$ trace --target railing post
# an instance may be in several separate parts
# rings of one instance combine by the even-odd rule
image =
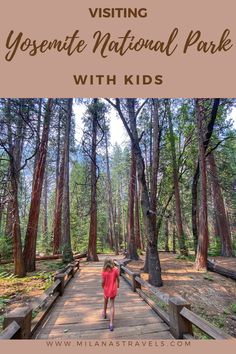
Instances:
[[[19,334],[17,335],[17,339],[29,339],[31,336],[31,329],[32,311],[33,310],[28,307],[20,307],[11,311],[7,314],[5,315],[3,323],[3,329],[4,329],[14,321],[20,326]]]
[[[80,260],[76,260],[74,261],[75,267],[77,267],[79,271],[80,267]]]
[[[76,266],[74,262],[69,264],[70,265],[72,269],[71,274],[73,278],[76,272]]]
[[[186,334],[191,334],[193,333],[192,328],[192,324],[187,320],[180,315],[180,313],[183,307],[190,309],[191,307],[190,303],[180,297],[176,296],[169,299],[169,312],[170,326],[170,330],[173,335],[176,339],[183,339],[183,335]]]
[[[58,280],[60,280],[60,284],[58,288],[60,296],[62,296],[64,292],[65,284],[65,274],[63,273],[61,274],[59,274],[55,275],[54,280],[60,279]]]
[[[132,278],[132,288],[133,292],[136,292],[136,288],[139,288],[140,290],[141,286],[136,280],[135,277],[138,276],[140,277],[140,273],[132,273],[131,280]]]

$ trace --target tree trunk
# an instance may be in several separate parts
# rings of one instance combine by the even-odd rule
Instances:
[[[170,141],[172,158],[173,178],[174,185],[175,203],[176,222],[177,228],[177,232],[180,250],[180,254],[185,256],[188,255],[188,251],[185,242],[185,236],[183,230],[182,216],[181,209],[181,204],[179,186],[179,173],[177,164],[176,159],[176,155],[175,140],[174,136],[172,119],[170,109],[170,105],[168,109],[169,133],[170,131]]]
[[[147,171],[146,170],[147,178],[147,186],[149,192],[150,190],[150,177],[149,179],[150,171],[150,167],[148,163],[148,151],[146,142],[144,142],[144,158],[145,164]]]
[[[58,184],[56,188],[56,201],[54,214],[53,233],[53,254],[58,254],[61,249],[61,243],[62,239],[61,232],[62,209],[63,198],[64,180],[65,160],[65,154],[63,150],[63,155],[61,161],[60,170],[58,180]]]
[[[147,183],[145,173],[145,166],[139,142],[136,120],[138,114],[141,108],[135,113],[135,106],[136,100],[131,98],[126,100],[126,105],[128,113],[130,124],[130,128],[126,119],[121,110],[120,100],[116,98],[116,105],[109,100],[108,100],[116,109],[130,137],[132,145],[136,158],[137,170],[139,183],[141,190],[141,203],[143,218],[143,222],[145,226],[145,230],[147,235],[149,251],[150,252],[149,261],[149,281],[152,285],[157,286],[162,286],[161,271],[159,256],[157,249],[157,237],[151,216],[149,193],[148,194]]]
[[[117,228],[116,233],[117,231],[117,237],[119,248],[120,251],[120,245],[122,241],[122,234],[121,236],[122,225],[121,208],[120,191],[121,190],[119,190],[117,198],[118,198],[117,201],[117,226],[118,224]]]
[[[194,245],[195,254],[195,256],[197,252],[198,238],[198,228],[197,224],[198,206],[198,189],[199,169],[199,164],[198,162],[197,167],[193,178],[192,187],[192,229]]]
[[[149,168],[148,170],[148,165],[146,165],[147,171],[149,170],[149,174],[148,171],[146,176],[147,180],[147,186],[150,193],[151,196],[151,191],[152,187],[151,186],[153,179],[153,162],[154,158],[153,153],[155,151],[153,147],[153,140],[155,140],[155,136],[154,138],[155,132],[153,132],[154,127],[153,124],[153,114],[151,114],[151,117],[149,125],[149,135],[150,139],[149,152]],[[150,108],[151,110],[152,108],[152,104]],[[153,102],[155,102],[154,100]]]
[[[142,248],[141,243],[140,224],[139,215],[139,203],[138,188],[138,184],[136,180],[135,187],[135,229],[135,240],[136,246],[139,250],[140,249]]]
[[[97,108],[98,100],[96,97],[93,101],[94,109],[92,123],[92,141],[91,164],[91,194],[90,217],[89,240],[88,246],[88,250],[87,261],[98,261],[97,250],[97,155],[96,151],[97,143],[98,116]]]
[[[194,176],[192,186],[192,228],[194,243],[195,253],[197,253],[198,235],[198,221],[197,219],[199,214],[198,211],[198,190],[199,168],[199,158],[197,164],[197,165]],[[209,122],[207,126],[207,130],[205,135],[204,138],[204,147],[205,151],[206,151],[210,141],[212,133],[213,133],[214,126],[217,115],[220,99],[214,99],[214,100],[211,113],[211,117]]]
[[[58,254],[61,249],[61,226],[62,204],[63,191],[64,179],[64,171],[65,165],[64,167],[65,162],[64,153],[63,151],[62,156],[61,165],[60,162],[60,151],[61,151],[60,147],[61,143],[61,122],[62,114],[60,110],[58,120],[57,145],[57,149],[56,166],[56,192],[54,213],[53,222],[53,254]]]
[[[22,154],[24,142],[25,120],[23,119],[24,115],[23,109],[24,105],[25,99],[21,99],[19,106],[19,114],[17,122],[16,133],[14,139],[10,131],[8,133],[11,135],[8,135],[8,141],[11,146],[10,147],[14,165],[14,169],[16,174],[17,182],[17,189],[19,182],[19,177],[20,177],[19,173],[21,165]],[[12,204],[12,199],[10,198],[7,208],[7,212],[5,232],[6,235],[10,241],[10,244],[12,244],[13,234],[12,236],[13,224],[13,214],[12,210],[13,206]],[[10,100],[8,100],[7,105],[7,110],[10,120]],[[8,123],[11,124],[11,122]]]
[[[16,171],[15,171],[13,166],[11,166],[11,177],[12,199],[12,233],[14,245],[14,274],[18,276],[19,277],[23,277],[27,274],[26,273],[23,256],[22,247],[21,237],[20,222],[19,212],[18,197],[18,181],[16,177]]]
[[[65,129],[64,152],[64,173],[63,196],[62,220],[62,232],[63,262],[68,263],[73,260],[73,256],[71,244],[70,223],[70,204],[69,181],[69,162],[70,140],[70,134],[71,126],[72,112],[73,98],[68,99],[67,110],[66,125]]]
[[[40,141],[39,153],[34,176],[30,207],[29,216],[26,234],[24,252],[24,256],[26,271],[30,272],[35,271],[36,261],[36,247],[38,226],[40,207],[40,203],[42,191],[44,176],[48,142],[49,130],[51,116],[52,106],[52,99],[50,98],[47,102],[46,111],[45,113],[43,129],[41,143]]]
[[[2,218],[4,210],[4,205],[2,201],[2,199],[0,196],[0,234],[2,234]]]
[[[110,249],[114,251],[114,243],[112,229],[112,223],[110,210],[109,206],[109,202],[108,200],[107,207],[107,213],[109,222],[108,233],[108,240],[110,247]],[[108,194],[108,191],[107,192]]]
[[[39,156],[40,136],[41,121],[42,115],[42,98],[40,98],[39,101],[38,113],[37,130],[36,140],[35,145],[37,150],[35,155],[34,162],[34,168],[33,181],[32,185],[33,187],[36,172],[36,168]]]
[[[207,262],[208,240],[208,221],[207,198],[207,184],[206,163],[204,143],[204,120],[205,116],[204,111],[204,100],[200,99],[196,99],[196,111],[197,117],[198,135],[199,157],[200,186],[200,191],[199,224],[199,228],[198,245],[195,265],[197,270],[207,270]]]
[[[110,170],[109,158],[108,149],[108,143],[107,132],[105,132],[105,139],[106,159],[107,179],[108,196],[109,206],[109,215],[111,236],[111,240],[114,240],[115,246],[115,254],[118,255],[119,253],[119,246],[116,232],[115,227],[115,222],[114,209],[112,193],[111,179]]]
[[[158,235],[159,230],[157,227],[157,215],[156,217],[157,209],[157,179],[159,167],[160,157],[161,130],[159,120],[159,115],[158,110],[159,106],[158,99],[152,99],[152,118],[150,132],[150,140],[151,144],[150,148],[152,152],[150,154],[151,162],[151,166],[150,197],[150,210],[151,208],[150,216],[153,226],[153,231],[155,235],[157,245]],[[149,243],[147,243],[146,255],[144,267],[144,271],[148,273],[149,271]]]
[[[170,217],[166,216],[165,221],[165,250],[166,252],[170,252],[169,247],[169,218]]]
[[[175,226],[173,226],[172,237],[173,242],[172,240],[173,243],[173,252],[175,255],[176,251],[176,233]]]
[[[145,174],[145,167],[140,147],[139,142],[136,123],[135,104],[135,99],[127,99],[127,103],[129,115],[130,122],[132,142],[133,148],[136,158],[138,175],[138,179],[141,187],[141,204],[143,216],[143,220],[147,234],[148,241],[148,245],[149,261],[148,260],[149,268],[149,281],[151,285],[157,286],[161,286],[163,285],[161,277],[161,269],[158,251],[157,250],[157,240],[156,225],[153,221],[155,215],[151,209]],[[152,169],[152,180],[154,180],[154,175]],[[154,163],[154,157],[153,159],[153,165]]]
[[[122,236],[123,246],[125,250],[127,249],[126,236],[126,228],[127,230],[126,223],[127,225],[126,220],[124,208],[123,206],[121,212],[122,214],[121,213],[122,221]]]
[[[135,192],[136,176],[136,163],[134,150],[132,146],[131,144],[131,158],[130,173],[129,192],[128,213],[128,258],[134,260],[138,260],[139,258],[137,251],[137,248],[135,236],[134,214],[134,212]]]
[[[43,220],[42,229],[42,233],[44,244],[46,247],[47,249],[48,237],[48,176],[47,165],[47,161],[46,163],[45,173],[44,180],[43,199]]]
[[[10,240],[12,239],[12,224],[13,220],[12,213],[12,199],[9,199],[7,205],[6,215],[5,226],[5,231],[4,233],[6,238]],[[9,187],[10,188],[11,188],[10,184]]]
[[[145,260],[143,269],[144,273],[149,273],[149,254],[148,241],[147,244],[146,249]]]
[[[23,121],[20,117],[17,127],[17,132],[16,137],[13,142],[11,127],[11,123],[10,116],[11,112],[10,103],[10,99],[7,102],[7,114],[9,122],[8,127],[8,135],[9,157],[10,179],[10,198],[9,205],[11,208],[10,214],[11,222],[10,220],[12,239],[13,237],[13,245],[14,267],[14,274],[19,277],[25,277],[26,273],[23,256],[22,247],[21,237],[20,220],[19,214],[18,193],[19,173],[21,161],[22,152],[23,144]]]
[[[214,213],[216,217],[216,221],[219,232],[218,236],[220,236],[222,248],[221,255],[225,257],[233,257],[233,253],[231,237],[229,225],[228,220],[226,214],[224,202],[218,178],[218,174],[214,156],[213,152],[208,155],[208,161],[210,169],[210,176],[212,183],[212,194],[214,206]]]

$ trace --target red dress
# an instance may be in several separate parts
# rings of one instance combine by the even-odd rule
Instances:
[[[116,269],[115,267],[110,270],[102,272],[102,277],[104,285],[104,297],[107,298],[114,298],[117,294],[117,278],[119,277],[119,273],[117,267]]]

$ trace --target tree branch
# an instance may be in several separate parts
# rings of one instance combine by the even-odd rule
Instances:
[[[146,103],[147,103],[149,99],[146,99],[141,105],[138,109],[135,115],[136,119],[137,118],[140,112],[143,108]]]

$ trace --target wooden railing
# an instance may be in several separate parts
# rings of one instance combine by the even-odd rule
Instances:
[[[54,282],[40,297],[36,298],[30,306],[19,307],[11,311],[5,315],[3,323],[3,330],[0,334],[0,339],[28,339],[34,337],[35,332],[42,323],[42,322],[49,311],[54,304],[58,297],[63,295],[65,287],[78,270],[79,268],[80,260],[76,260],[69,264],[62,270],[57,273],[54,277]],[[32,320],[32,315],[33,311],[38,313],[36,317]]]
[[[162,318],[165,323],[167,323],[173,336],[177,339],[195,339],[193,335],[193,325],[213,339],[236,339],[214,326],[207,321],[203,319],[192,311],[191,310],[191,304],[181,297],[177,296],[172,297],[160,291],[141,278],[139,273],[133,272],[124,265],[124,262],[115,261],[116,266],[119,268],[120,274],[129,284],[134,292],[137,292],[144,301],[148,303],[151,308]],[[165,306],[161,306],[162,303]]]

